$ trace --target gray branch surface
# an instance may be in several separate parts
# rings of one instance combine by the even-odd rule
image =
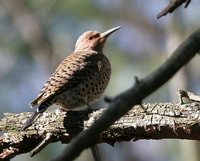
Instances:
[[[148,96],[152,93],[156,91],[157,89],[163,85],[171,78],[185,65],[200,51],[200,29],[199,29],[192,34],[184,41],[177,48],[168,59],[155,70],[151,73],[145,77],[140,80],[136,78],[136,83],[134,86],[118,95],[114,98],[112,100],[109,104],[109,108],[106,109],[99,118],[99,119],[95,121],[93,125],[89,129],[85,130],[78,134],[76,138],[72,139],[70,143],[58,157],[52,161],[71,161],[75,159],[85,149],[90,147],[94,145],[99,136],[101,132],[109,128],[113,123],[124,115],[135,105],[140,104],[143,99]]]
[[[196,102],[188,104],[159,103],[145,104],[135,106],[125,115],[117,121],[109,128],[101,133],[96,143],[107,143],[113,146],[115,142],[145,139],[163,139],[174,138],[181,139],[200,140],[200,136],[199,134],[200,128],[199,124],[200,120],[199,116],[200,112],[200,103]],[[20,114],[6,113],[4,118],[0,122],[0,130],[4,132],[3,136],[0,137],[0,160],[8,160],[20,154],[30,152],[32,156],[39,152],[48,144],[54,142],[68,143],[76,134],[90,127],[96,119],[97,120],[105,109],[101,109],[94,111],[74,111],[64,112],[59,110],[55,110],[51,112],[46,112],[30,127],[25,131],[21,131],[19,130],[24,122],[30,115],[32,113],[22,113]]]

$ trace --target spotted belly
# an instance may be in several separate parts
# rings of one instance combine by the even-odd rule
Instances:
[[[61,107],[61,108],[68,109],[80,108],[82,106],[90,104],[88,105],[90,105],[95,102],[101,97],[107,86],[109,82],[111,73],[110,68],[105,68],[106,72],[100,72],[98,73],[96,72],[87,77],[87,79],[80,83],[77,87],[70,90],[67,90],[60,94],[59,95],[56,99],[55,103]]]

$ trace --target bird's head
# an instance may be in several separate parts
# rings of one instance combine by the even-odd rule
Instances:
[[[102,50],[107,38],[114,32],[121,28],[121,26],[117,27],[116,27],[106,31],[102,33],[95,31],[88,31],[84,33],[80,36],[76,42],[75,47],[75,52],[78,51],[87,50],[102,51]]]

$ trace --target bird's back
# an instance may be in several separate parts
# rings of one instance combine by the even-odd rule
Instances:
[[[37,98],[31,102],[32,106],[38,105],[42,103],[47,100],[53,100],[52,104],[55,103],[65,108],[73,108],[84,105],[86,103],[90,103],[94,101],[100,97],[104,91],[108,84],[110,78],[111,70],[110,62],[104,54],[94,51],[81,51],[73,53],[66,58],[58,67],[46,83]]]

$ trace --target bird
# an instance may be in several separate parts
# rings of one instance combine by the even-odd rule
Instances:
[[[44,85],[41,91],[37,97],[30,103],[30,107],[37,107],[36,111],[30,116],[22,126],[21,131],[25,130],[27,128],[32,125],[35,120],[49,107],[54,104],[58,105],[62,109],[67,110],[71,110],[76,109],[85,105],[89,107],[93,103],[99,99],[105,90],[109,82],[111,73],[111,66],[110,62],[106,56],[103,52],[104,45],[108,37],[113,33],[121,28],[121,25],[101,33],[97,31],[88,31],[82,34],[77,40],[75,44],[75,48],[73,53],[66,57],[57,68],[55,71]]]

